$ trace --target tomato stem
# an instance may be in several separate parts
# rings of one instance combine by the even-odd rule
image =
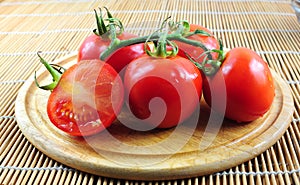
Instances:
[[[100,59],[104,61],[113,53],[117,50],[123,47],[135,44],[141,43],[145,43],[149,40],[158,41],[161,36],[162,38],[162,33],[157,32],[153,33],[148,36],[144,36],[121,41],[116,37],[123,32],[124,28],[120,20],[116,19],[112,15],[106,7],[104,7],[107,13],[108,19],[103,20],[102,11],[99,7],[100,15],[98,15],[96,10],[94,10],[97,22],[98,32],[96,28],[94,31],[95,34],[100,36],[105,39],[111,39],[111,42],[109,46],[105,51],[100,54]],[[205,35],[208,36],[212,36],[208,32],[201,30],[196,30],[190,33],[190,24],[186,21],[175,22],[171,20],[168,22],[168,21],[171,17],[166,18],[161,25],[160,30],[162,32],[163,28],[168,24],[169,28],[172,32],[163,37],[166,40],[175,40],[191,45],[202,48],[205,52],[209,49],[201,42],[189,39],[187,37],[197,34]],[[168,52],[164,48],[160,48],[157,52],[162,52],[159,54],[154,54],[162,56]],[[212,59],[212,55],[208,51],[208,59]],[[109,25],[107,27],[103,21],[109,21]],[[166,44],[158,44],[159,47],[164,47],[162,46]],[[120,30],[117,34],[117,26]],[[170,46],[174,45],[169,42]],[[179,49],[177,47],[174,51]]]
[[[217,50],[218,49],[215,49],[204,52],[202,55],[198,56],[200,57],[203,55],[206,55],[201,63],[196,62],[190,55],[185,52],[185,54],[191,62],[193,62],[196,66],[199,69],[207,76],[211,76],[215,74],[219,69],[221,67],[222,63],[223,62],[225,57],[225,51],[224,53],[223,49]],[[207,59],[208,57],[207,53],[214,53],[212,52],[218,53],[218,58],[214,60],[215,59]],[[220,48],[222,48],[221,46]]]
[[[184,37],[186,37],[190,36],[194,34],[194,32],[190,32],[190,25],[187,21],[183,20],[179,22],[169,21],[169,26],[170,30],[174,33],[180,34]]]
[[[129,39],[120,41],[118,44],[114,44],[110,46],[100,55],[100,59],[104,61],[104,60],[117,50],[121,48],[126,46],[140,43],[144,43],[148,40],[150,39],[153,40],[158,40],[161,35],[161,33],[154,33],[149,36],[145,36],[134,38]],[[174,32],[176,33],[171,33],[166,35],[166,39],[169,40],[175,40],[179,41],[198,47],[202,48],[204,51],[208,51],[207,47],[202,43],[197,41],[188,39],[183,36],[181,35],[183,34],[178,33]],[[213,57],[208,53],[210,59]],[[196,34],[192,32],[191,35]]]
[[[36,71],[34,77],[34,78],[36,86],[44,90],[48,90],[52,91],[57,85],[62,75],[62,74],[65,70],[65,69],[57,65],[52,65],[50,64],[41,57],[40,54],[42,52],[37,52],[38,57],[40,58],[40,62],[44,65],[51,75],[53,79],[52,81],[53,81],[52,83],[44,86],[40,86],[37,80],[36,73]],[[60,68],[55,68],[58,67]]]
[[[207,76],[211,76],[215,74],[219,69],[222,63],[220,61],[214,60],[206,60],[207,57],[206,56],[204,62],[200,63],[196,62],[189,54],[185,53],[189,60],[194,63],[195,66],[200,70]],[[207,64],[211,65],[208,68]]]
[[[153,33],[149,35],[120,41],[119,40],[115,41],[112,38],[112,42],[108,48],[100,55],[100,59],[104,61],[104,60],[117,50],[123,47],[130,45],[141,43],[145,43],[149,40],[156,41],[158,41],[161,36],[162,38],[163,31],[162,33],[163,28],[165,28],[168,22],[168,24],[169,28],[172,32],[165,35],[165,40],[171,40],[169,41],[176,40],[191,45],[202,48],[205,52],[209,49],[202,43],[198,41],[189,39],[187,37],[197,34],[199,34],[207,36],[211,36],[208,32],[201,30],[196,30],[192,32],[190,32],[190,25],[187,21],[183,21],[177,22],[171,21],[167,22],[170,18],[169,16],[168,18],[164,20],[159,30],[160,32],[156,31]],[[212,59],[212,56],[210,52],[207,52],[208,58],[208,59]],[[109,28],[113,31],[115,29],[113,28]],[[162,51],[165,53],[167,52]],[[114,36],[113,33],[112,36]]]
[[[110,36],[111,42],[109,47],[113,47],[115,45],[119,44],[120,40],[117,37],[118,34],[117,33],[115,21],[117,19],[111,18],[109,20]],[[121,27],[123,28],[122,24],[120,23],[122,22],[116,21],[119,22]]]

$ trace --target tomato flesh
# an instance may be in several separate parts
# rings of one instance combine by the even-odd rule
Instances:
[[[185,58],[178,56],[170,58],[156,58],[145,55],[131,62],[127,67],[124,79],[125,92],[128,96],[128,100],[126,103],[136,117],[143,120],[147,119],[147,122],[160,128],[167,128],[175,126],[189,117],[194,111],[199,104],[199,98],[202,92],[202,80],[200,72],[195,66],[195,65]],[[158,99],[163,101],[165,103],[162,104]]]
[[[212,77],[203,77],[203,93],[206,101],[211,107],[212,101],[212,97],[217,102],[221,102],[224,95],[226,99],[226,106],[225,117],[240,122],[250,122],[264,115],[271,107],[275,94],[275,90],[273,78],[267,63],[263,61],[261,57],[251,50],[246,48],[234,48],[227,53],[224,61],[219,71]],[[222,107],[217,104],[212,108],[218,112],[222,112]],[[211,97],[212,91],[219,93],[217,96]],[[225,83],[225,89],[221,84]]]
[[[58,84],[49,96],[47,107],[47,111],[49,119],[55,126],[71,135],[78,136],[85,136],[97,133],[108,127],[114,121],[122,106],[124,95],[123,84],[117,72],[109,65],[99,60],[87,60],[76,64],[69,68],[62,76]]]

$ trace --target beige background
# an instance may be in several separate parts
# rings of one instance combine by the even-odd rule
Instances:
[[[300,25],[297,21],[289,0],[262,0],[258,1],[248,0],[239,1],[235,0],[206,0],[168,0],[125,0],[121,1],[113,0],[92,1],[84,0],[70,1],[66,0],[26,1],[0,1],[0,184],[140,184],[278,184],[299,184],[300,170],[300,68]],[[193,23],[200,24],[210,29],[224,41],[225,47],[230,48],[244,46],[253,49],[265,59],[273,70],[288,83],[294,98],[294,107],[293,121],[283,137],[272,147],[257,157],[236,167],[206,176],[181,180],[158,182],[149,182],[121,180],[91,175],[65,166],[46,156],[34,147],[22,134],[15,119],[14,104],[20,88],[28,78],[32,78],[33,72],[41,67],[36,56],[36,51],[42,51],[45,58],[49,61],[56,60],[77,50],[78,46],[85,37],[92,33],[95,26],[93,8],[107,6],[113,15],[121,19],[128,31],[141,35],[149,34],[156,29],[159,23],[169,15],[175,20],[186,19]]]

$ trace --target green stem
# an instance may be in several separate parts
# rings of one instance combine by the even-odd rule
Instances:
[[[110,36],[111,42],[109,46],[109,48],[114,47],[114,46],[119,44],[120,42],[120,41],[117,37],[117,35],[116,28],[114,23],[110,22],[109,28],[110,26]]]
[[[207,47],[203,44],[200,42],[193,40],[188,39],[182,36],[178,37],[176,37],[169,39],[171,40],[175,40],[185,43],[198,47],[202,48],[205,51],[203,52],[209,51]],[[208,59],[212,59],[212,56],[210,52],[207,53]]]
[[[44,65],[51,75],[53,79],[51,84],[43,86],[40,86],[37,80],[36,74],[35,72],[34,80],[35,78],[35,83],[37,86],[38,87],[44,90],[48,90],[52,91],[57,85],[61,77],[63,72],[59,69],[57,69],[51,65],[40,56],[40,52],[37,53],[37,54],[40,59],[40,62]]]
[[[166,37],[167,33],[163,33],[162,35],[158,40],[157,55],[159,57],[166,58],[167,56],[166,41]]]
[[[178,51],[178,46],[173,42],[169,40],[167,40],[167,37],[168,33],[166,32],[162,32],[159,37],[157,41],[157,47],[155,44],[153,50],[148,49],[147,45],[148,45],[149,41],[148,43],[149,38],[152,36],[151,34],[145,42],[145,51],[149,56],[162,58],[173,57],[177,55]],[[171,50],[167,50],[167,46],[169,46],[173,49]]]
[[[188,57],[190,61],[194,63],[195,66],[199,69],[207,76],[213,76],[219,69],[222,63],[222,61],[218,60],[205,60],[201,63],[196,62],[193,58],[186,53],[187,58]],[[206,66],[208,64],[211,66]],[[206,56],[205,58],[207,58]]]
[[[144,43],[147,39],[150,36],[142,36],[144,37],[139,37],[126,40],[123,40],[118,43],[112,44],[101,54],[100,59],[104,61],[104,60],[117,50],[121,48],[126,46],[135,44],[140,43]],[[158,34],[154,34],[152,37],[152,39],[159,39]]]
[[[126,46],[135,44],[142,43],[146,42],[148,39],[153,40],[158,40],[161,35],[161,33],[153,33],[149,39],[149,36],[144,36],[121,41],[117,43],[113,44],[112,44],[101,54],[100,59],[104,61],[104,60],[117,50],[121,48]],[[207,47],[203,44],[200,42],[193,40],[188,39],[182,36],[182,34],[175,32],[176,33],[167,34],[166,37],[167,40],[175,40],[192,45],[198,47],[202,48],[205,52],[208,51]],[[208,58],[211,59],[212,59],[212,57],[210,53],[208,53]]]

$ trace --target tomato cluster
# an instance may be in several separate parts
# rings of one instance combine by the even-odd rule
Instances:
[[[179,23],[169,31],[144,37],[139,37],[131,33],[123,32],[116,33],[111,14],[108,12],[110,24],[106,26],[102,17],[97,17],[98,25],[98,32],[86,38],[81,45],[78,54],[78,63],[63,72],[47,63],[41,58],[42,63],[47,67],[54,79],[53,83],[40,88],[52,91],[48,101],[47,112],[52,123],[60,129],[74,136],[83,136],[95,134],[110,126],[122,109],[124,103],[133,115],[138,119],[156,128],[168,128],[176,126],[190,117],[195,111],[203,94],[204,99],[211,108],[217,112],[224,113],[226,118],[241,122],[250,122],[264,115],[270,108],[275,94],[273,78],[266,62],[253,51],[246,48],[235,48],[224,54],[222,43],[206,28],[199,25],[181,24]],[[99,60],[102,55],[109,50],[113,51],[105,59]]]

